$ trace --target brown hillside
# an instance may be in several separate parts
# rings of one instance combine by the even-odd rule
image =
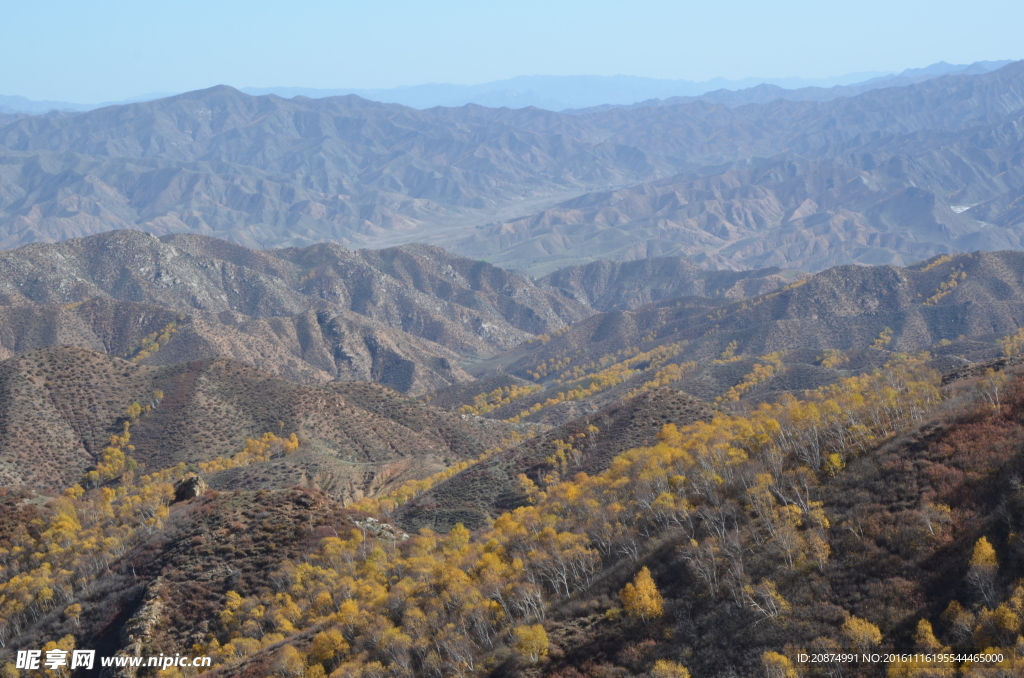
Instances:
[[[580,301],[600,311],[629,310],[651,303],[682,296],[723,297],[730,299],[740,299],[768,293],[804,275],[798,271],[769,268],[750,271],[710,271],[683,257],[649,257],[632,261],[599,260],[585,265],[570,266],[556,271],[542,278],[539,282],[561,290],[572,298]]]
[[[310,311],[294,316],[255,318],[228,311],[219,313],[192,311],[187,314],[151,304],[117,301],[105,297],[78,303],[0,307],[0,356],[8,357],[24,351],[51,346],[72,345],[100,351],[152,365],[167,365],[194,359],[223,356],[263,369],[297,382],[316,383],[334,380],[376,380],[397,390],[418,393],[471,379],[455,364],[459,354],[437,344],[391,328],[349,311]],[[173,323],[174,333],[154,352],[139,355],[145,338],[159,335]]]
[[[134,401],[149,402],[152,398],[151,369],[89,350],[68,347],[32,351],[0,363],[0,427],[5,433],[0,439],[0,485],[37,487],[60,490],[78,481],[82,474],[94,465],[127,408]]]
[[[588,315],[591,311],[553,291],[537,288],[526,279],[481,262],[467,260],[430,247],[414,246],[389,250],[354,252],[335,245],[317,245],[301,250],[257,251],[202,236],[170,235],[162,241],[137,231],[117,231],[51,245],[33,245],[0,254],[0,301],[3,305],[73,303],[96,297],[148,303],[184,311],[231,312],[253,317],[290,316],[310,310],[348,310],[458,350],[487,353],[514,345],[537,333],[554,330]]]
[[[297,381],[375,380],[405,392],[422,393],[470,379],[457,365],[460,359],[489,356],[543,333],[557,330],[592,313],[588,307],[512,273],[424,246],[353,252],[336,245],[319,245],[301,250],[256,251],[215,239],[190,235],[169,236],[162,241],[135,231],[119,231],[53,245],[36,245],[0,254],[0,346],[0,355],[68,343],[127,357],[138,351],[141,339],[175,320],[182,324],[173,340],[147,362],[160,365],[222,354]]]
[[[942,340],[955,340],[961,336],[986,339],[1011,333],[1024,323],[1024,255],[1011,252],[977,252],[908,268],[888,267],[836,267],[776,292],[728,304],[707,300],[673,300],[653,304],[631,312],[613,312],[590,318],[545,344],[533,343],[502,358],[508,372],[520,375],[542,360],[586,349],[570,366],[635,343],[644,346],[682,340],[690,342],[684,354],[702,361],[717,357],[730,341],[737,341],[736,355],[759,355],[773,351],[798,349],[855,349],[868,347],[887,326],[893,329],[894,336],[887,349],[910,352],[925,349]],[[955,276],[957,285],[942,294],[942,286]],[[649,344],[640,343],[651,331],[657,335]]]
[[[0,306],[0,360],[26,351],[53,346],[76,346],[103,352],[119,357],[131,357],[139,348],[144,337],[153,333],[158,333],[169,324],[183,320],[182,314],[163,307],[131,302],[117,302],[107,299],[90,299],[83,302],[60,304]]]
[[[133,401],[156,406],[132,427],[133,457],[150,471],[237,453],[249,437],[257,437],[268,431],[299,434],[304,452],[283,462],[310,485],[321,485],[347,500],[371,494],[397,481],[424,477],[462,459],[474,457],[501,440],[509,427],[494,421],[470,421],[407,398],[381,385],[359,383],[316,386],[295,384],[237,362],[216,358],[163,367],[143,366],[84,349],[65,347],[33,351],[0,363],[0,412],[7,434],[0,443],[4,485],[25,485],[59,490],[74,483],[95,464],[110,435],[118,430],[126,409]],[[235,480],[217,480],[226,487],[248,486],[242,476],[265,473],[256,465],[234,474]],[[270,484],[278,486],[285,482],[283,476]],[[163,391],[162,401],[152,394]]]

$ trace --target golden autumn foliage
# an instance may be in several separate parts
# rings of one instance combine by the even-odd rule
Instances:
[[[49,502],[46,523],[33,531],[23,529],[14,535],[9,548],[0,548],[0,642],[17,633],[35,619],[60,605],[64,606],[64,616],[75,623],[82,610],[78,604],[70,604],[74,595],[120,558],[138,540],[162,528],[173,493],[174,470],[142,477],[137,481],[114,488],[104,486],[87,491],[79,486]]]
[[[935,636],[931,623],[925,619],[921,619],[918,624],[915,636],[915,651],[923,653],[935,653],[948,651],[948,648],[944,648]]]
[[[154,354],[174,336],[177,332],[177,322],[172,321],[160,330],[149,335],[143,338],[139,348],[130,359],[134,362],[140,362]]]
[[[269,432],[257,439],[247,439],[243,450],[229,457],[223,456],[204,462],[200,462],[196,465],[201,473],[211,473],[227,469],[240,467],[294,454],[301,444],[296,433],[292,433],[287,439]]]
[[[763,653],[761,658],[766,678],[799,678],[799,674],[796,671],[791,660],[784,655],[773,651],[767,651]]]
[[[483,415],[500,408],[514,401],[543,389],[542,385],[531,385],[521,386],[513,385],[499,388],[487,393],[475,396],[471,405],[465,405],[459,408],[458,412],[462,414]]]
[[[939,256],[921,268],[920,269],[921,272],[926,272],[934,269],[954,259],[954,255],[949,254]]]
[[[771,404],[761,405],[744,416],[725,413],[684,427],[664,426],[655,445],[631,450],[616,457],[602,474],[571,473],[574,458],[588,436],[560,441],[549,461],[552,475],[539,484],[526,479],[534,503],[499,516],[475,535],[460,526],[445,537],[426,530],[402,543],[364,540],[359,532],[325,539],[303,562],[286,562],[271,576],[276,586],[249,596],[229,595],[209,652],[226,665],[272,639],[277,643],[309,630],[311,640],[298,645],[308,675],[360,675],[369,672],[466,677],[482,671],[482,659],[499,646],[513,649],[530,662],[543,655],[526,647],[529,629],[543,623],[549,602],[586,594],[601,569],[619,562],[635,563],[636,579],[623,588],[622,603],[627,614],[648,621],[663,613],[664,604],[648,570],[638,561],[665,535],[683,536],[679,551],[693,578],[715,599],[729,599],[746,611],[751,624],[770,623],[789,614],[783,583],[807,568],[824,568],[830,557],[830,521],[817,497],[819,483],[843,471],[845,462],[921,419],[938,398],[938,376],[918,358],[898,356],[884,368]],[[843,632],[849,645],[874,646],[877,628],[866,620],[851,618]],[[752,580],[738,564],[752,552],[781,572],[777,579]],[[771,656],[765,667],[787,677],[792,667]],[[332,643],[317,634],[340,633]]]
[[[967,279],[967,273],[961,270],[954,270],[944,282],[940,284],[933,294],[925,300],[924,305],[933,305],[943,298],[948,295],[962,282]]]
[[[967,576],[967,581],[987,605],[991,605],[994,600],[996,580],[998,572],[998,561],[995,550],[985,536],[981,536],[977,541],[973,549]]]
[[[559,379],[564,380],[578,380],[588,375],[593,374],[618,363],[624,360],[630,359],[640,353],[640,348],[637,346],[633,346],[620,349],[613,353],[605,354],[598,359],[589,363],[574,366],[571,370],[568,370],[559,375]]]
[[[76,603],[68,606],[64,609],[63,614],[64,618],[73,622],[78,627],[82,610],[81,605]]]
[[[748,584],[742,588],[742,596],[744,604],[762,617],[761,621],[773,619],[790,611],[792,607],[779,592],[775,583],[768,579],[762,579],[758,586]]]
[[[986,537],[982,536],[976,541],[969,564],[973,568],[993,569],[998,568],[998,561],[995,550]]]
[[[169,514],[168,507],[174,496],[173,483],[188,474],[185,463],[136,478],[134,471],[137,467],[125,451],[135,449],[129,444],[131,423],[146,409],[129,410],[122,433],[113,437],[96,470],[86,474],[85,483],[90,489],[76,484],[48,503],[42,525],[20,526],[7,547],[0,547],[0,645],[44,614],[63,604],[63,617],[77,626],[83,606],[71,602],[74,596],[126,554],[133,545],[162,529]],[[294,435],[286,439],[267,434],[236,456],[248,461],[257,447],[263,453],[275,449],[294,451],[299,441]]]
[[[738,401],[743,395],[756,386],[771,379],[782,369],[782,353],[772,353],[759,358],[760,362],[755,364],[750,372],[742,378],[740,382],[714,400],[716,404]]]
[[[871,347],[875,349],[882,350],[891,343],[894,333],[892,329],[887,326],[872,343]]]
[[[624,609],[629,616],[640,618],[645,624],[648,620],[662,616],[664,601],[656,585],[653,580],[647,567],[643,567],[634,578],[633,582],[627,583],[620,593],[620,597]]]
[[[842,352],[836,349],[826,349],[821,357],[819,357],[819,364],[823,367],[830,369],[836,369],[849,362],[849,356]]]
[[[301,654],[297,649],[290,645],[285,645],[277,653],[273,666],[274,671],[278,674],[287,678],[300,678],[305,675],[306,669],[306,664]]]
[[[946,662],[928,661],[927,657],[915,657],[907,661],[899,660],[890,663],[886,674],[888,678],[953,678],[956,674],[956,665]],[[939,653],[949,653],[951,648],[943,646],[935,636],[932,626],[926,619],[920,619],[915,635],[915,654],[928,655]]]
[[[881,642],[882,636],[879,628],[867,620],[851,615],[842,626],[841,631],[851,650],[860,653],[869,652]]]
[[[531,664],[535,664],[543,657],[547,655],[549,650],[547,634],[542,624],[521,625],[514,629],[515,645],[516,651]]]
[[[537,432],[532,428],[523,434],[511,430],[508,439],[502,440],[498,446],[486,449],[479,457],[458,462],[439,472],[420,480],[409,480],[382,496],[364,498],[350,506],[355,509],[385,516],[389,515],[396,508],[405,504],[434,487],[438,484],[510,447],[517,445],[535,436]]]
[[[298,564],[286,563],[277,575],[288,583],[281,592],[269,592],[265,598],[246,598],[230,592],[220,620],[233,639],[223,646],[211,643],[208,650],[225,663],[238,657],[238,647],[254,643],[256,648],[272,633],[287,637],[313,625],[327,626],[314,637],[311,651],[302,658],[304,670],[331,672],[356,662],[364,668],[376,661],[382,666],[407,667],[414,661],[421,665],[443,667],[445,675],[467,675],[476,671],[480,655],[503,639],[516,646],[525,658],[535,662],[547,652],[547,637],[539,621],[544,618],[542,590],[533,581],[548,581],[552,586],[575,585],[569,570],[578,565],[577,542],[535,523],[528,515],[520,514],[526,524],[510,516],[496,524],[489,542],[473,541],[469,531],[459,526],[445,537],[426,531],[410,540],[405,549],[367,543],[356,530],[347,538],[327,538],[310,561]],[[529,554],[535,562],[528,573],[523,558]],[[288,664],[298,666],[295,656],[289,653]]]
[[[1024,580],[1017,580],[1010,589],[1008,597],[993,608],[986,604],[976,606],[973,611],[953,599],[941,616],[941,622],[946,631],[946,637],[952,640],[954,651],[963,653],[966,648],[977,653],[1003,657],[1001,661],[978,663],[967,662],[958,668],[947,663],[930,662],[920,658],[907,662],[898,662],[890,666],[888,675],[894,678],[925,678],[963,676],[970,678],[990,678],[1021,675],[1024,668]],[[951,649],[936,638],[931,623],[922,618],[918,624],[915,640],[915,650],[920,653],[949,653]],[[997,565],[997,554],[987,539],[983,544],[979,538],[971,558],[971,568],[989,568]]]
[[[1013,334],[1005,336],[999,340],[1004,356],[1009,357],[1019,355],[1024,352],[1024,326]]]
[[[470,677],[493,671],[495,657],[547,664],[549,604],[579,605],[608,572],[638,572],[621,593],[624,612],[655,627],[641,631],[661,638],[677,609],[665,605],[643,561],[659,548],[673,548],[710,605],[732,605],[737,622],[778,633],[791,622],[792,581],[829,570],[835,516],[826,515],[822,488],[846,472],[847,463],[924,417],[939,397],[938,378],[919,358],[899,356],[882,369],[737,414],[726,413],[686,426],[664,425],[654,445],[631,450],[613,459],[606,471],[592,476],[578,472],[578,461],[597,428],[556,441],[549,458],[550,476],[531,483],[533,504],[502,515],[473,534],[460,525],[444,536],[427,530],[404,541],[369,539],[357,531],[321,540],[315,551],[267,572],[267,588],[228,593],[204,649],[229,673],[242,659],[276,676],[379,678],[394,676]],[[153,490],[189,472],[184,466],[136,479],[127,469],[96,487],[74,486],[47,506],[45,525],[0,557],[6,566],[0,609],[8,635],[25,626],[32,614],[61,616],[71,625],[81,613],[70,600],[88,579],[84,566],[67,553],[102,526],[101,542],[125,527],[121,542],[105,542],[95,554],[112,558],[160,525],[168,494]],[[919,652],[938,652],[956,634],[958,647],[997,648],[1009,659],[1000,670],[1013,671],[1024,609],[1024,588],[1000,600],[1002,584],[967,607],[951,605],[941,622],[918,621],[914,642]],[[204,469],[229,468],[296,452],[299,438],[267,434]],[[856,609],[871,620],[852,617],[827,633],[843,637],[850,648],[878,648],[881,619]],[[921,505],[923,540],[949,531],[950,510],[935,497]],[[982,538],[975,544],[969,570],[998,573],[1001,542]],[[458,470],[361,505],[380,514]],[[651,657],[635,668],[658,678],[682,678],[690,673],[681,663]],[[760,666],[766,676],[796,677],[794,664],[784,653],[764,652]],[[890,676],[944,676],[945,667],[918,664],[892,665]],[[984,676],[983,667],[966,667],[962,675]],[[130,436],[114,444],[127,454]],[[24,608],[11,606],[22,595]],[[605,617],[614,624],[615,608]]]
[[[639,387],[632,389],[626,394],[625,398],[628,399],[645,392],[668,385],[680,380],[687,373],[695,369],[697,364],[694,360],[682,363],[672,363],[658,370],[650,380],[646,381]]]
[[[721,364],[736,361],[742,359],[742,357],[735,354],[738,344],[736,341],[731,341],[722,352],[717,359],[713,360],[711,364]]]
[[[690,678],[690,673],[687,668],[678,663],[667,660],[661,659],[655,662],[650,672],[652,678]]]
[[[679,342],[656,347],[641,353],[637,347],[631,347],[611,356],[606,356],[595,363],[599,371],[587,373],[595,364],[581,367],[572,373],[572,381],[566,383],[567,390],[559,392],[554,396],[535,404],[505,421],[516,423],[544,409],[564,402],[583,399],[616,386],[648,370],[659,367],[680,353],[687,342]],[[654,377],[659,381],[672,372],[667,372],[660,377]],[[680,375],[685,368],[680,366]]]

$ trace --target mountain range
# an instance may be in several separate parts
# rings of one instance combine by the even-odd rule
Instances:
[[[735,92],[740,101],[752,95],[757,96],[765,88],[780,95],[776,98],[833,98],[880,87],[910,84],[942,75],[987,72],[1007,64],[1009,60],[977,62],[969,65],[940,62],[923,68],[907,69],[899,73],[853,73],[838,77],[818,79],[798,78],[747,78],[735,80],[716,78],[707,81],[667,80],[629,76],[525,76],[475,85],[429,84],[382,89],[322,89],[287,87],[246,87],[241,90],[252,95],[273,94],[288,98],[299,96],[318,98],[354,94],[363,98],[422,109],[439,106],[452,107],[473,104],[496,108],[534,107],[557,111],[628,105],[655,105],[681,97],[717,99]]]
[[[32,655],[93,648],[106,678],[144,678],[157,672],[130,666],[130,657],[205,657],[213,666],[173,666],[160,675],[305,678],[725,678],[1017,676],[1024,672],[1024,445],[1024,61],[908,74],[873,85],[779,93],[770,88],[568,112],[466,106],[423,110],[357,97],[254,96],[226,87],[77,113],[0,116],[0,304],[0,676],[17,678]]]
[[[946,255],[910,268],[839,266],[812,276],[778,268],[749,271],[710,271],[678,256],[629,262],[603,261],[561,269],[537,280],[423,245],[352,251],[333,244],[259,251],[203,236],[173,234],[159,239],[136,231],[117,231],[60,243],[31,245],[0,254],[0,365],[8,365],[5,429],[28,432],[42,419],[50,422],[43,439],[15,433],[7,439],[12,451],[41,445],[37,458],[77,454],[55,477],[64,485],[84,471],[116,417],[131,401],[152,402],[151,391],[169,394],[159,409],[135,426],[153,457],[146,463],[167,466],[201,440],[209,415],[219,412],[220,442],[207,441],[194,462],[225,453],[249,436],[278,422],[310,441],[320,440],[348,463],[352,435],[322,430],[371,416],[364,413],[309,418],[308,410],[351,405],[378,411],[351,383],[373,382],[384,400],[418,395],[438,417],[460,414],[463,421],[494,424],[494,439],[519,427],[563,426],[643,395],[644,412],[655,406],[649,391],[673,402],[672,387],[708,403],[718,403],[758,368],[765,372],[742,391],[742,399],[758,402],[880,366],[888,352],[932,352],[935,368],[946,371],[998,356],[997,340],[1024,324],[1024,254],[1010,252]],[[8,470],[8,483],[30,483],[25,470]],[[321,487],[344,485],[321,468]],[[845,352],[844,361],[824,361],[830,352]],[[634,435],[614,449],[624,450],[640,440]],[[237,400],[239,392],[264,394]]]
[[[253,97],[226,87],[66,116],[14,117],[0,123],[0,246],[56,241],[118,228],[136,228],[156,234],[193,233],[221,237],[249,246],[301,246],[323,241],[378,247],[419,241],[538,275],[570,263],[679,254],[694,256],[705,267],[731,269],[777,266],[815,271],[840,263],[908,263],[946,252],[1020,247],[1018,198],[1022,189],[1020,116],[1024,110],[1024,61],[986,73],[946,76],[824,101],[775,101],[733,107],[704,100],[569,114],[532,109],[438,108],[423,111],[346,96],[322,99]]]
[[[240,91],[257,96],[272,94],[285,98],[303,97],[322,98],[354,94],[363,98],[422,109],[440,106],[455,107],[473,103],[484,106],[519,108],[530,106],[552,110],[577,109],[599,106],[660,104],[662,99],[672,100],[679,97],[728,96],[728,92],[738,92],[739,100],[747,101],[750,96],[763,97],[765,92],[778,92],[777,98],[832,98],[879,87],[909,84],[942,75],[962,73],[982,73],[1007,65],[1006,61],[978,61],[972,64],[952,64],[940,62],[921,68],[911,68],[898,73],[871,72],[853,73],[831,78],[750,78],[736,79],[716,78],[705,81],[671,80],[629,76],[524,76],[474,85],[432,84],[370,89],[322,89],[303,87],[243,87]],[[0,96],[0,114],[42,114],[52,112],[77,112],[171,96],[170,92],[137,96],[125,100],[88,104],[54,101],[35,101],[19,96]]]
[[[892,649],[997,647],[1024,629],[1011,609],[1022,594],[1016,579],[1024,334],[1024,252],[945,254],[910,267],[840,265],[812,275],[788,269],[714,272],[680,256],[577,264],[535,280],[423,244],[354,252],[335,244],[258,250],[196,234],[152,235],[125,230],[0,252],[0,661],[11,676],[18,651],[40,647],[86,647],[105,657],[156,656],[186,649],[214,660],[213,675],[385,675],[458,677],[460,662],[494,666],[490,674],[574,678],[682,676],[685,666],[722,678],[795,663],[802,647]],[[630,585],[659,602],[637,608]],[[978,589],[976,573],[983,565],[992,589]],[[847,675],[878,676],[863,663]]]
[[[424,246],[353,252],[336,245],[317,245],[301,249],[255,251],[230,243],[196,235],[166,236],[163,241],[137,231],[118,231],[52,245],[35,245],[0,254],[0,302],[4,315],[0,356],[46,346],[72,344],[132,359],[146,336],[160,334],[173,324],[175,340],[146,360],[166,364],[205,357],[230,356],[300,382],[323,382],[339,379],[376,381],[415,395],[470,378],[458,364],[471,356],[488,356],[546,332],[554,332],[594,312],[588,306],[505,270]]]

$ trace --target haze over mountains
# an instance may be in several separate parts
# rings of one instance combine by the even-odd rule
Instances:
[[[678,103],[679,97],[701,97],[751,103],[750,97],[765,97],[769,91],[773,98],[824,99],[846,96],[875,88],[911,84],[942,75],[985,73],[1011,62],[1005,61],[978,61],[972,64],[951,64],[940,62],[921,68],[911,68],[898,73],[874,72],[854,73],[828,78],[749,78],[737,79],[716,78],[705,81],[671,80],[629,76],[525,76],[474,85],[430,84],[370,89],[331,89],[281,86],[275,87],[241,87],[241,91],[256,96],[272,94],[286,98],[297,97],[322,98],[352,94],[371,100],[423,109],[439,106],[456,107],[472,103],[484,106],[519,108],[530,106],[557,111],[601,106],[658,104],[662,100]],[[35,101],[19,96],[0,96],[0,113],[44,114],[52,111],[75,112],[172,96],[172,92],[131,97],[126,100],[89,104],[54,101]]]
[[[842,263],[908,263],[941,253],[962,250],[1020,248],[1021,118],[1024,113],[1024,62],[1015,62],[985,74],[941,76],[906,86],[886,87],[827,101],[787,101],[731,106],[704,100],[568,114],[535,109],[437,108],[424,111],[347,96],[321,99],[253,97],[226,87],[66,116],[8,118],[0,127],[0,247],[56,241],[118,228],[135,228],[159,235],[184,232],[212,235],[250,246],[286,246],[331,241],[350,246],[379,246],[419,241],[539,275],[572,262],[684,254],[711,268],[793,267],[811,271]]]
[[[474,104],[490,107],[520,108],[529,106],[557,111],[603,106],[651,104],[659,100],[681,97],[699,97],[712,98],[735,91],[742,99],[746,92],[766,86],[782,98],[815,96],[826,98],[849,95],[849,86],[861,91],[879,87],[909,84],[948,74],[963,73],[983,73],[1005,65],[1010,61],[989,61],[966,65],[941,62],[923,68],[909,69],[899,73],[853,73],[838,77],[818,79],[796,78],[747,78],[736,80],[717,78],[706,81],[666,80],[629,76],[524,76],[476,85],[429,84],[382,89],[321,89],[290,87],[246,87],[241,90],[252,95],[274,94],[284,97],[304,96],[314,98],[355,94],[363,98],[389,103],[396,103],[420,109],[438,106],[451,107]]]

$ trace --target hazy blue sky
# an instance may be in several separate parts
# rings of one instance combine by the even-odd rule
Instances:
[[[174,0],[95,1],[35,0],[0,0],[0,94],[79,102],[115,100],[151,92],[178,92],[224,83],[236,86],[383,87],[430,82],[478,83],[520,75],[620,74],[701,80],[717,77],[824,77],[863,71],[895,71],[943,60],[956,63],[1024,57],[1024,3],[1019,0],[859,0],[855,2],[760,0],[681,2],[642,0],[628,2],[525,0],[512,2],[456,1],[335,2],[312,0]]]

